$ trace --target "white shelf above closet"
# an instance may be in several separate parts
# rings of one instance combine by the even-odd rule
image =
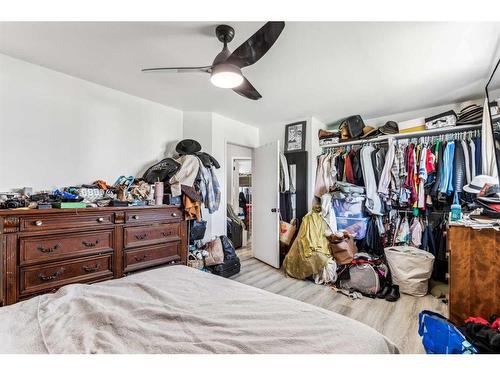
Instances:
[[[421,131],[415,132],[403,133],[399,133],[388,135],[383,135],[378,137],[366,139],[362,139],[351,141],[335,143],[324,145],[319,144],[321,148],[329,148],[353,145],[373,143],[379,143],[388,141],[390,138],[395,139],[404,139],[415,138],[445,134],[463,132],[480,129],[482,125],[460,125],[460,126],[441,128]]]

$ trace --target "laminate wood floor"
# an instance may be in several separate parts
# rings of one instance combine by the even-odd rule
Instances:
[[[319,285],[309,281],[304,281],[286,277],[282,271],[274,268],[254,258],[242,260],[241,272],[231,278],[236,281],[324,308],[362,322],[372,327],[392,340],[399,348],[402,353],[425,353],[418,332],[418,313],[425,309],[431,310],[447,316],[447,305],[430,295],[423,297],[415,297],[403,294],[399,300],[393,303],[378,299],[364,298],[360,300],[352,300],[345,296],[336,292],[327,286]]]

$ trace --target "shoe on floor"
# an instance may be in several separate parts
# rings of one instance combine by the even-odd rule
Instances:
[[[389,292],[385,298],[386,301],[393,302],[397,301],[400,298],[399,287],[398,285],[392,285],[390,292]]]
[[[377,298],[381,299],[385,299],[386,295],[387,296],[391,289],[391,285],[390,284],[386,284],[376,295]]]

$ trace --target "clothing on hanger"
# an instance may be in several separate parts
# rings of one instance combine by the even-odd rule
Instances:
[[[395,164],[395,147],[393,139],[389,139],[388,150],[385,156],[385,162],[381,173],[380,180],[378,186],[378,193],[382,194],[386,199],[389,198],[389,185],[393,180],[399,179],[399,165],[397,161]],[[397,189],[395,181],[393,187]]]
[[[373,167],[371,160],[371,155],[374,150],[373,146],[368,145],[361,148],[361,164],[363,176],[365,183],[366,192],[366,196],[365,209],[372,214],[379,215],[383,215],[381,210],[382,206],[380,198],[377,191],[377,186],[375,181],[375,177]]]

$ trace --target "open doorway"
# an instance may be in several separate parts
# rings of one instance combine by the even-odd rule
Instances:
[[[253,257],[252,250],[252,166],[253,150],[250,148],[228,143],[227,146],[227,158],[228,164],[226,186],[228,186],[227,193],[227,235],[232,241],[241,260]]]

